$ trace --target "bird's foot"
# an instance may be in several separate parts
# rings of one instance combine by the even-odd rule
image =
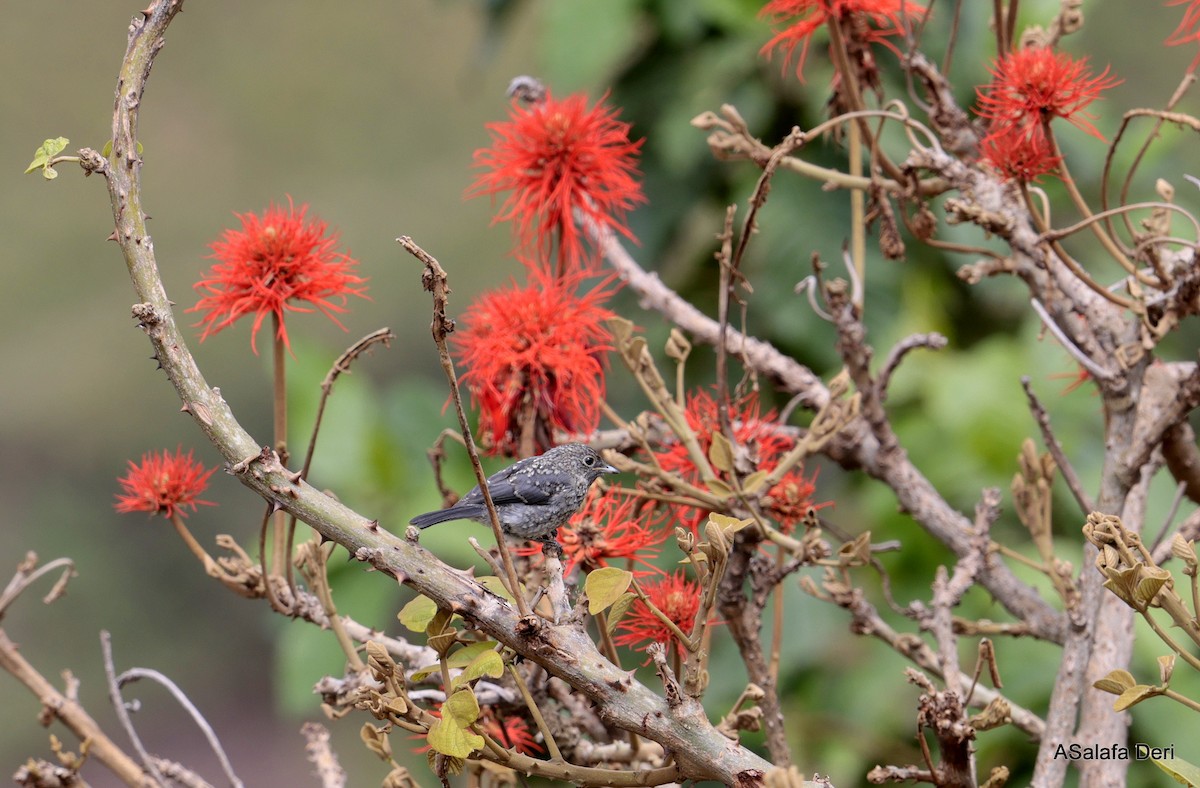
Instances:
[[[561,559],[564,554],[563,546],[557,540],[557,528],[554,531],[547,535],[538,539],[542,546],[542,554],[548,557],[555,557]]]

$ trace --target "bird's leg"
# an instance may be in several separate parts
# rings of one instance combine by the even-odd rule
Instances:
[[[558,529],[556,528],[551,531],[534,540],[542,544],[542,551],[544,555],[552,555],[561,559],[564,553],[561,545],[557,540]]]

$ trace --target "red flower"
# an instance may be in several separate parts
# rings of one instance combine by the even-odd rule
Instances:
[[[977,89],[980,116],[993,120],[993,131],[989,138],[997,133],[1007,136],[1013,126],[1025,130],[1034,125],[1040,125],[1055,117],[1060,117],[1103,141],[1102,136],[1089,119],[1093,116],[1083,110],[1104,90],[1119,84],[1120,80],[1108,76],[1108,68],[1097,77],[1088,72],[1086,59],[1074,60],[1067,54],[1040,47],[1031,47],[1008,54],[999,59],[991,70],[994,80],[988,85]]]
[[[1200,42],[1200,0],[1169,0],[1167,6],[1175,6],[1187,3],[1188,7],[1185,9],[1183,17],[1179,25],[1165,41],[1167,46],[1176,46],[1194,42]],[[1189,66],[1189,70],[1194,70],[1200,61],[1199,53]]]
[[[744,451],[751,470],[771,472],[786,453],[794,447],[795,441],[784,433],[773,423],[777,415],[772,410],[761,416],[757,395],[751,394],[731,404],[730,418],[739,451]],[[818,508],[827,504],[813,504],[810,498],[816,489],[812,481],[803,477],[802,470],[798,467],[785,474],[764,496],[763,501],[766,513],[775,519],[783,531],[791,531],[810,508]],[[688,425],[696,434],[700,448],[708,457],[715,433],[720,431],[719,411],[716,399],[706,391],[701,390],[689,396],[685,413]],[[701,476],[684,445],[677,442],[658,455],[658,462],[666,470],[681,474],[688,481],[702,486]],[[678,511],[681,521],[695,532],[707,515],[707,511],[684,507]],[[714,467],[714,471],[720,480],[727,481],[727,474]]]
[[[569,432],[590,432],[598,426],[600,403],[605,395],[604,365],[610,337],[602,322],[613,315],[601,305],[611,292],[600,286],[583,295],[576,294],[579,277],[556,279],[540,269],[531,270],[531,285],[494,291],[479,298],[463,315],[464,330],[455,335],[460,362],[468,369],[461,377],[480,412],[480,428],[491,451],[513,454],[520,441],[524,419],[536,418],[535,444],[539,451],[553,446],[553,429]]]
[[[577,215],[632,239],[632,234],[624,222],[625,212],[646,201],[637,178],[636,157],[644,140],[629,141],[630,124],[617,120],[619,112],[599,103],[588,109],[585,96],[578,93],[558,102],[547,90],[544,100],[525,106],[514,100],[509,121],[486,124],[492,136],[492,146],[475,152],[475,165],[485,170],[468,189],[467,196],[492,195],[509,192],[493,222],[512,221],[518,256],[546,261],[556,239],[559,272],[580,268],[595,269],[595,260],[588,260],[583,248],[583,235],[575,221]]]
[[[485,713],[482,723],[482,729],[485,733],[503,746],[514,749],[521,753],[531,756],[543,752],[543,746],[539,744],[527,723],[523,718],[509,714],[502,714],[490,709]]]
[[[773,25],[788,25],[761,48],[760,54],[769,57],[777,47],[785,52],[784,69],[790,64],[796,49],[800,50],[796,63],[796,77],[803,81],[802,71],[813,35],[832,18],[839,21],[856,17],[872,24],[874,28],[863,25],[843,29],[859,31],[865,43],[887,43],[885,38],[903,33],[904,17],[915,18],[924,13],[925,8],[917,3],[900,0],[770,0],[759,13],[760,18],[770,16]]]
[[[653,504],[611,487],[601,494],[592,489],[582,510],[571,519],[568,525],[560,530],[559,539],[567,559],[563,573],[568,575],[578,563],[586,571],[610,565],[610,561],[639,563],[649,569],[640,573],[663,572],[647,560],[659,553],[659,545],[665,537],[667,531],[662,527],[667,513],[656,509]]]
[[[210,246],[217,262],[195,288],[205,294],[191,310],[207,312],[198,325],[204,326],[201,341],[231,325],[242,316],[252,313],[256,315],[252,331],[252,346],[257,354],[255,340],[264,318],[273,312],[279,320],[278,338],[290,346],[284,318],[284,309],[309,313],[312,309],[299,306],[295,302],[309,302],[341,327],[334,313],[343,311],[347,295],[365,296],[364,279],[351,273],[358,261],[336,251],[337,235],[326,235],[327,223],[316,219],[305,221],[308,205],[302,205],[297,212],[290,199],[287,211],[272,204],[261,217],[254,214],[236,214],[243,224],[240,230],[225,230],[221,240]]]
[[[702,589],[699,583],[688,580],[682,572],[677,572],[658,581],[646,583],[642,587],[647,597],[684,633],[690,635],[699,607]],[[653,642],[668,643],[675,640],[670,628],[654,614],[642,600],[637,599],[617,626],[618,633],[614,639],[615,644],[643,650]],[[683,644],[676,642],[676,647],[682,651]]]
[[[186,518],[185,508],[189,507],[194,511],[198,505],[215,505],[198,498],[206,488],[208,479],[216,468],[206,470],[201,463],[195,462],[191,449],[185,456],[180,446],[174,455],[164,451],[143,454],[140,465],[129,460],[127,475],[118,480],[125,494],[117,494],[116,511],[123,513],[143,511],[171,518],[178,514]]]
[[[982,160],[998,171],[1004,180],[1037,181],[1041,175],[1055,171],[1061,163],[1061,158],[1055,154],[1046,135],[1044,126],[1039,123],[1015,124],[1000,120],[980,143]]]

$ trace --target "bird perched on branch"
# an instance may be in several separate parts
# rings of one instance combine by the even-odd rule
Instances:
[[[617,469],[606,463],[595,449],[582,444],[565,444],[550,449],[543,454],[521,460],[489,477],[487,483],[502,529],[506,534],[523,539],[556,544],[557,528],[568,521],[581,507],[592,483],[603,474],[618,473]],[[466,519],[490,525],[490,520],[480,487],[476,485],[453,506],[414,517],[409,523],[422,529],[446,521]]]

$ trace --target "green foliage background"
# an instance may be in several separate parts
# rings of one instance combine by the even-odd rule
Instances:
[[[643,163],[649,205],[631,216],[640,260],[704,309],[713,305],[713,239],[727,203],[744,205],[759,171],[750,164],[714,162],[691,117],[731,102],[766,142],[822,119],[830,74],[821,43],[813,47],[804,84],[757,54],[771,33],[749,0],[555,0],[313,4],[192,0],[174,24],[152,76],[142,118],[146,201],[167,291],[186,309],[211,241],[241,213],[292,196],[335,226],[371,281],[371,301],[352,304],[348,337],[324,321],[301,316],[290,323],[297,359],[291,371],[293,446],[305,440],[320,379],[346,343],[383,324],[400,337],[338,382],[312,479],[393,530],[438,503],[424,451],[453,418],[442,412],[444,386],[428,334],[428,306],[415,264],[392,241],[410,234],[448,268],[460,311],[478,292],[518,276],[505,227],[491,228],[487,200],[463,201],[473,150],[488,141],[482,124],[506,115],[505,85],[512,76],[531,72],[561,95],[577,90],[608,97],[646,140]],[[0,298],[0,580],[27,550],[74,557],[80,574],[66,598],[46,609],[30,594],[2,622],[49,677],[68,667],[83,680],[80,700],[115,734],[103,686],[97,632],[112,631],[119,665],[156,667],[174,677],[215,724],[247,784],[307,784],[299,722],[316,716],[311,683],[342,666],[330,637],[235,598],[209,583],[162,522],[114,515],[110,503],[126,461],[152,449],[193,445],[208,464],[217,459],[185,418],[127,313],[132,297],[117,248],[103,241],[112,223],[102,184],[66,166],[53,185],[20,173],[43,138],[61,135],[98,148],[108,136],[116,71],[133,5],[115,2],[33,4],[4,0],[0,38],[0,225],[5,231]],[[1021,439],[1034,432],[1018,383],[1027,374],[1050,407],[1061,439],[1087,482],[1103,460],[1098,407],[1086,388],[1062,397],[1052,375],[1076,369],[1064,351],[1040,337],[1021,288],[1006,280],[965,287],[952,274],[970,259],[948,258],[910,243],[908,260],[887,263],[872,249],[867,307],[871,337],[879,351],[911,332],[941,331],[951,342],[941,354],[915,353],[896,376],[889,404],[906,447],[921,469],[964,511],[987,485],[1008,488]],[[912,736],[916,691],[902,681],[903,660],[874,643],[849,636],[843,614],[806,598],[788,584],[784,685],[797,758],[804,770],[829,773],[838,785],[857,785],[872,764],[919,761]],[[745,269],[753,282],[749,326],[825,376],[837,370],[830,331],[792,291],[814,250],[836,267],[848,228],[848,198],[791,175],[778,177]],[[1125,107],[1164,104],[1194,52],[1161,48],[1180,11],[1155,4],[1087,4],[1088,26],[1063,46],[1127,80],[1095,108],[1107,135]],[[905,551],[885,557],[900,602],[926,597],[934,567],[950,557],[900,513],[887,489],[822,466],[817,495],[837,505],[825,513],[843,529],[903,540]],[[192,347],[245,425],[265,440],[270,431],[268,361],[249,355],[246,325]],[[216,777],[213,758],[160,691],[143,687],[139,722],[150,748]],[[48,751],[33,700],[11,678],[0,677],[0,775]],[[998,653],[1008,692],[1033,710],[1044,711],[1059,652],[1038,642],[1000,641]],[[347,563],[334,576],[339,605],[365,621],[387,623],[409,595]],[[209,497],[221,504],[190,519],[199,535],[229,532],[250,543],[261,505],[231,479],[217,475]],[[984,3],[967,2],[954,70],[960,101],[969,105],[993,52]],[[1136,198],[1150,198],[1156,176],[1171,179],[1186,206],[1198,202],[1181,174],[1200,172],[1190,140],[1169,129],[1135,185]],[[1132,736],[1200,760],[1195,744],[1180,735],[1195,720],[1162,700],[1137,708]],[[985,733],[981,766],[1009,765],[1020,785],[1035,749],[1018,733]],[[357,721],[332,727],[353,784],[375,784],[385,772],[357,743]],[[710,710],[719,715],[743,687],[736,652],[725,646],[715,656]],[[1086,134],[1066,132],[1068,156],[1079,180],[1094,187],[1104,149]],[[474,561],[462,530],[447,526],[422,540],[456,566]],[[1057,520],[1065,556],[1077,563],[1080,517],[1061,489]],[[625,294],[617,307],[660,346],[668,327]],[[625,414],[644,406],[620,368],[610,374],[611,402]],[[925,45],[940,58],[951,4],[938,3]],[[1153,681],[1155,642],[1142,638],[1133,672]],[[1024,21],[1047,23],[1057,2],[1023,2]],[[1009,508],[995,533],[1019,548],[1025,539]],[[697,384],[707,384],[712,353],[700,348],[691,367]],[[1133,765],[1131,783],[1168,785],[1150,765]],[[1162,522],[1172,490],[1159,483],[1149,522]],[[968,598],[968,614],[1003,618],[979,593]],[[1193,326],[1167,349],[1185,358],[1196,352]],[[837,167],[842,153],[831,145],[812,155]],[[451,474],[460,490],[471,483],[461,462]],[[982,240],[942,225],[943,237]],[[1195,95],[1179,109],[1197,113]]]

